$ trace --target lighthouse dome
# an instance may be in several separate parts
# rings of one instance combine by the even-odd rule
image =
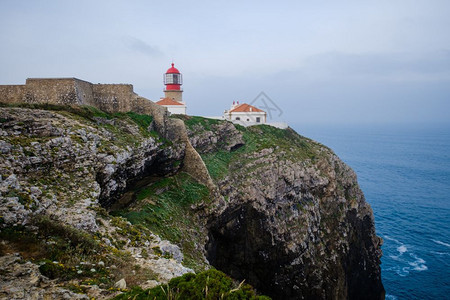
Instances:
[[[179,70],[178,69],[174,67],[174,63],[172,63],[171,66],[172,67],[168,69],[166,73],[167,74],[180,74]]]
[[[178,69],[174,67],[174,63],[172,63],[171,66],[164,75],[164,81],[165,87],[166,85],[165,91],[181,91],[182,79],[182,75]]]

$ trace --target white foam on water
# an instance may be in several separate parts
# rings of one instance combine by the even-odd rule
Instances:
[[[396,296],[388,294],[386,294],[385,297],[386,300],[397,300],[398,298]]]
[[[414,267],[413,270],[418,271],[424,271],[428,270],[428,267],[425,265],[426,261],[416,255],[411,253],[410,256],[415,259],[413,262],[409,262],[409,265],[413,267]]]
[[[409,250],[407,246],[398,240],[387,236],[382,237],[387,240],[391,241],[397,244],[396,251],[397,249],[397,255],[392,254],[388,256],[399,263],[397,266],[388,269],[386,270],[394,271],[398,275],[402,277],[408,276],[411,271],[415,271],[419,272],[428,270],[426,263],[426,261],[419,257],[413,252]],[[404,255],[407,252],[409,256]]]
[[[436,243],[450,248],[450,244],[437,240],[432,239],[432,241]]]
[[[401,244],[399,241],[386,235],[384,235],[383,238],[387,240],[393,241],[399,244]]]
[[[397,272],[398,275],[402,277],[404,277],[410,274],[409,273],[410,268],[408,267],[404,267],[400,269]]]
[[[397,247],[397,250],[400,254],[401,255],[409,250],[407,248],[405,245],[400,245],[402,246]]]
[[[418,272],[423,271],[429,270],[427,269],[429,268],[425,265],[419,265],[415,267],[414,268],[415,271],[420,271]]]
[[[400,246],[395,249],[398,251],[398,255],[390,255],[388,256],[395,260],[400,260],[400,257],[409,250],[408,249],[405,245],[404,245],[397,241],[400,245],[401,244]]]
[[[431,251],[429,252],[440,256],[450,256],[450,253],[446,252],[439,252],[435,251]]]

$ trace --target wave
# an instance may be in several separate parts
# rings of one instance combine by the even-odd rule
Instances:
[[[386,240],[390,240],[400,244],[402,243],[397,240],[386,235],[383,235],[383,238]]]
[[[386,300],[397,300],[398,298],[396,296],[388,294],[386,294],[385,297]]]
[[[437,240],[432,239],[432,241],[436,243],[450,248],[450,244]]]
[[[398,255],[390,255],[388,256],[395,260],[399,260],[402,255],[408,251],[408,248],[403,244],[402,244],[395,249],[398,251]],[[401,242],[396,241],[399,243]]]
[[[402,246],[397,247],[397,250],[400,254],[401,255],[409,250],[407,248],[405,245],[400,245]]]
[[[398,262],[396,266],[386,269],[389,271],[393,271],[398,275],[402,277],[409,275],[410,271],[414,271],[419,272],[428,270],[425,260],[416,255],[414,252],[409,250],[408,246],[407,246],[398,240],[394,238],[387,236],[382,236],[385,240],[394,242],[394,244],[397,244],[396,250],[398,255],[392,254],[389,255],[390,258]]]
[[[391,271],[395,272],[398,276],[402,277],[406,277],[409,273],[409,267],[405,267],[401,268],[400,265],[396,265],[398,266],[391,267],[386,269],[386,271]]]
[[[435,251],[431,251],[429,252],[440,256],[450,256],[450,253],[446,252],[439,252]]]
[[[409,263],[410,266],[414,267],[413,269],[417,271],[424,271],[428,270],[428,267],[425,265],[426,261],[421,258],[420,258],[414,254],[410,254],[411,257],[415,259],[415,261]]]

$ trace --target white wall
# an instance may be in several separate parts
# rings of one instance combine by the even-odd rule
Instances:
[[[231,121],[235,121],[238,117],[239,118],[241,122],[246,122],[262,124],[266,123],[266,113],[264,112],[232,112],[231,115]],[[260,122],[257,122],[257,118],[260,118]]]
[[[166,107],[171,114],[186,114],[186,106],[184,105],[164,105],[162,106]]]

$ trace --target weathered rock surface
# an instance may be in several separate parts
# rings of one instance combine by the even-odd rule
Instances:
[[[209,240],[207,244],[207,258],[212,265],[239,280],[245,279],[262,292],[277,299],[384,299],[384,290],[381,282],[380,261],[382,239],[376,236],[372,211],[358,186],[355,173],[329,149],[317,143],[299,136],[290,129],[285,131],[264,127],[253,127],[243,131],[248,147],[230,159],[226,173],[215,178],[220,192],[227,203],[209,215]],[[200,143],[200,149],[223,149],[219,152],[209,154],[205,157],[208,167],[214,169],[223,164],[224,149],[217,146],[210,146]]]
[[[91,297],[104,298],[113,296],[101,283],[106,279],[96,274],[103,272],[112,278],[111,287],[123,278],[127,285],[138,284],[151,287],[193,270],[182,265],[187,257],[203,267],[206,257],[212,265],[238,280],[245,280],[263,293],[278,299],[381,299],[385,297],[380,275],[381,239],[376,236],[372,211],[358,186],[355,173],[328,148],[298,135],[290,129],[281,130],[265,126],[242,128],[227,122],[185,117],[186,130],[181,120],[170,120],[161,115],[152,116],[159,121],[144,128],[126,115],[88,117],[69,111],[51,111],[21,108],[0,108],[0,228],[14,231],[19,228],[36,235],[42,229],[32,220],[44,216],[56,224],[54,228],[47,229],[45,245],[53,245],[62,241],[52,234],[63,229],[70,231],[62,236],[62,240],[77,239],[99,247],[89,253],[96,258],[89,262],[67,259],[69,267],[61,266],[78,285],[84,278],[74,276],[90,273],[99,285],[83,286],[82,290]],[[0,265],[9,274],[1,279],[2,296],[10,297],[15,290],[22,297],[85,298],[61,286],[49,289],[47,283],[67,283],[68,279],[50,280],[39,272],[38,265],[31,263],[29,258],[42,259],[38,254],[25,252],[14,238],[0,245]],[[183,200],[171,198],[184,209],[172,214],[170,205],[157,197],[170,187],[158,188],[138,201],[134,190],[140,190],[148,179],[159,178],[158,185],[168,178],[183,179],[175,175],[184,170],[201,183],[210,199],[192,203],[189,197]],[[162,239],[143,226],[133,225],[124,218],[112,217],[107,210],[129,212],[130,220],[165,227],[175,223],[186,227],[181,231],[168,232],[184,243],[178,245]],[[177,184],[195,194],[199,187],[183,186],[189,179]],[[167,213],[167,221],[156,218],[161,212]],[[191,252],[202,255],[186,255],[187,245]],[[24,257],[14,254],[17,248],[21,251]]]
[[[81,110],[79,114],[66,111],[51,111],[23,108],[0,108],[0,235],[4,229],[7,239],[0,246],[1,268],[7,276],[2,275],[1,288],[2,296],[11,299],[42,299],[46,297],[58,299],[87,299],[86,295],[74,293],[64,288],[59,288],[60,281],[48,279],[40,273],[36,264],[30,262],[29,258],[40,260],[44,249],[33,250],[40,247],[38,240],[29,250],[13,237],[8,237],[8,230],[17,233],[40,234],[35,219],[45,217],[53,223],[50,232],[45,241],[49,245],[60,242],[52,234],[64,234],[67,238],[83,238],[82,232],[86,232],[98,239],[100,250],[93,250],[96,258],[102,257],[110,262],[106,265],[103,261],[95,267],[95,262],[83,262],[76,264],[86,269],[79,269],[79,279],[73,283],[78,285],[83,279],[83,273],[90,272],[96,276],[99,268],[104,272],[124,274],[143,283],[150,279],[163,284],[173,278],[193,270],[182,266],[183,256],[179,247],[148,232],[141,232],[122,219],[112,218],[101,207],[109,207],[114,203],[122,207],[129,203],[117,203],[117,199],[136,182],[148,176],[163,176],[175,173],[183,166],[182,162],[185,154],[185,143],[165,140],[156,133],[141,127],[125,114],[108,117],[86,117]],[[110,298],[112,292],[88,286],[82,289],[94,298]],[[111,264],[124,260],[128,262],[130,270],[135,265],[138,271],[107,271],[118,268]],[[18,255],[12,255],[17,248],[28,257],[21,260]],[[163,257],[153,249],[161,249],[171,258]],[[71,275],[69,266],[61,265],[60,269]],[[67,263],[73,265],[80,258],[70,258]],[[71,231],[71,227],[80,231]]]
[[[42,299],[89,299],[88,295],[78,294],[64,288],[57,286],[56,282],[48,279],[40,273],[37,265],[30,262],[23,262],[19,254],[8,254],[10,255],[0,256],[0,267],[2,274],[0,277],[0,299],[31,299],[35,300]]]
[[[50,111],[13,108],[5,108],[0,111],[0,117],[3,121],[0,127],[1,144],[4,154],[0,160],[1,182],[0,180],[1,202],[0,211],[6,225],[19,224],[25,225],[30,213],[50,215],[63,222],[85,230],[96,231],[95,212],[87,208],[100,204],[107,206],[114,202],[127,188],[131,183],[151,174],[170,174],[178,169],[170,164],[177,160],[182,160],[184,153],[184,145],[178,142],[170,147],[162,147],[163,143],[154,137],[145,137],[140,134],[138,127],[124,120],[110,120],[98,118],[96,122],[72,118]],[[112,132],[106,128],[118,128],[119,133]]]
[[[242,135],[231,122],[212,122],[208,120],[207,122],[213,123],[207,128],[201,123],[194,124],[187,128],[189,139],[193,147],[201,154],[214,152],[222,149],[228,151],[230,151],[238,148],[245,144]]]

